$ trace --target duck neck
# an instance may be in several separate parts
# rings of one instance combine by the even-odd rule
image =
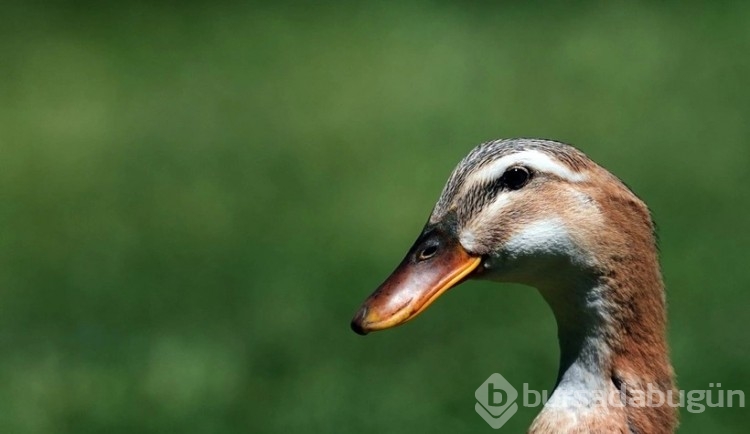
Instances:
[[[586,282],[567,291],[541,291],[554,313],[557,324],[560,349],[560,362],[555,389],[552,396],[556,401],[562,398],[569,399],[575,394],[579,394],[583,391],[606,390],[611,382],[610,378],[613,362],[613,336],[615,332],[612,322],[612,314],[609,310],[609,305],[603,297],[608,292],[608,288],[596,282]]]
[[[599,421],[606,420],[619,428],[626,425],[625,419],[618,414],[613,422],[611,413],[597,404],[612,388],[611,373],[613,369],[613,343],[608,336],[612,336],[611,316],[607,303],[601,301],[599,296],[608,290],[589,281],[589,285],[578,285],[563,291],[541,291],[554,313],[558,327],[558,336],[560,348],[560,362],[556,385],[549,399],[529,430],[533,434],[543,434],[577,432],[626,432],[621,429],[617,431],[611,426],[600,426]]]
[[[631,405],[626,399],[635,392],[660,391],[666,396],[674,393],[672,368],[669,361],[666,343],[666,322],[664,292],[658,263],[650,265],[634,258],[628,261],[620,257],[613,263],[617,266],[594,276],[578,279],[567,288],[540,291],[553,310],[557,323],[560,348],[560,363],[556,387],[539,418],[539,422],[553,422],[559,427],[566,420],[595,431],[604,414],[612,420],[617,420],[633,432],[672,433],[676,418],[674,408],[665,404],[660,407]],[[600,401],[614,394],[617,406]],[[639,278],[623,279],[625,275]]]

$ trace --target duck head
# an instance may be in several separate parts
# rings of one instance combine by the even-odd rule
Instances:
[[[423,230],[398,267],[365,301],[351,322],[354,331],[361,334],[397,326],[415,318],[445,292],[468,279],[477,278],[531,285],[541,289],[564,286],[565,282],[594,278],[607,249],[601,241],[606,238],[608,244],[618,243],[618,231],[608,231],[602,211],[605,202],[619,195],[627,195],[628,201],[635,200],[650,225],[647,209],[622,183],[575,148],[558,142],[532,139],[508,139],[481,144],[461,161],[451,175]]]

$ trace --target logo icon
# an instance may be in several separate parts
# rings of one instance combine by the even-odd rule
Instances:
[[[498,373],[494,373],[476,390],[475,395],[477,402],[475,405],[476,412],[494,429],[498,429],[504,425],[518,410],[518,406],[515,402],[518,396],[518,392],[503,376]]]

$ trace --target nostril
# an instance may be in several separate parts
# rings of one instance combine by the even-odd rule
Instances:
[[[418,259],[421,260],[426,260],[432,257],[437,253],[438,247],[437,245],[430,245],[426,247],[418,254]]]

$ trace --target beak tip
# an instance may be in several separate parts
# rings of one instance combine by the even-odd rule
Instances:
[[[354,332],[363,336],[369,333],[364,326],[365,322],[365,318],[367,314],[367,307],[363,306],[357,313],[350,323],[351,327]]]

